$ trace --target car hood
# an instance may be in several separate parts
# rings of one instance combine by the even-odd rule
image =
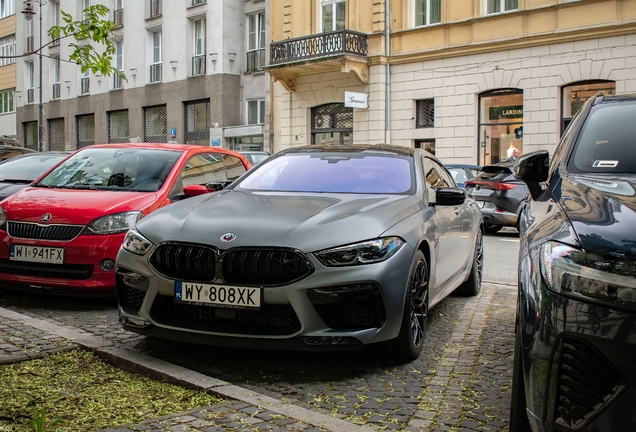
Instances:
[[[20,183],[13,183],[9,181],[8,182],[2,181],[4,182],[0,182],[0,201],[10,196],[20,190],[25,188],[28,184]]]
[[[581,246],[587,250],[601,252],[617,256],[624,256],[629,255],[636,258],[636,232],[633,228],[636,224],[636,176],[622,177],[615,177],[584,175],[571,175],[562,177],[562,182],[560,202],[581,242]]]
[[[151,192],[132,192],[88,190],[53,189],[34,187],[27,187],[13,195],[3,202],[1,206],[4,210],[8,220],[32,222],[40,222],[43,214],[50,213],[52,217],[47,223],[52,224],[69,224],[84,225],[98,217],[108,214],[134,210],[142,210],[156,201],[156,194]]]
[[[142,234],[155,243],[163,241],[177,241],[209,244],[222,249],[245,246],[269,246],[292,247],[307,251],[312,251],[377,237],[399,221],[421,209],[421,201],[414,196],[402,195],[304,194],[281,192],[252,192],[229,190],[177,203],[167,207],[140,221],[136,226]],[[234,233],[237,237],[230,243],[225,243],[220,240],[225,233]]]

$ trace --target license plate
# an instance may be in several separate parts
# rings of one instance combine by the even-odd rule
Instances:
[[[43,247],[12,244],[10,251],[10,260],[45,263],[60,264],[64,264],[64,248]]]
[[[204,304],[214,306],[232,308],[261,308],[261,289],[259,288],[228,286],[185,282],[179,281],[175,283],[175,301]]]

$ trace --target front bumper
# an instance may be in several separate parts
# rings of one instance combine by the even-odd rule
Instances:
[[[104,260],[115,260],[126,233],[107,235],[81,235],[68,242],[54,241],[44,241],[15,238],[11,238],[3,231],[4,236],[0,244],[0,285],[8,288],[30,290],[46,289],[61,293],[102,296],[106,295],[115,296],[115,270],[105,270],[101,266]],[[10,250],[11,244],[47,247],[64,248],[64,264],[45,264],[23,261],[10,260]]]
[[[367,344],[392,339],[397,336],[401,326],[407,278],[414,250],[406,243],[397,253],[385,262],[368,265],[334,268],[326,268],[312,256],[308,255],[314,270],[309,276],[289,284],[262,288],[262,308],[257,311],[240,309],[219,314],[216,307],[178,303],[174,301],[175,281],[155,272],[148,263],[149,255],[141,257],[120,249],[117,259],[118,275],[117,279],[120,320],[125,329],[138,333],[199,343],[246,348],[269,348],[303,350],[332,350],[355,349]],[[316,290],[323,292],[330,289],[337,291],[337,298],[343,302],[323,307]],[[121,275],[135,273],[136,282],[124,283]],[[352,286],[359,291],[350,295],[345,292]],[[374,311],[378,314],[375,318],[366,316]]]

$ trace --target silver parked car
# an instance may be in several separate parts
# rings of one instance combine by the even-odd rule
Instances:
[[[480,293],[483,257],[482,230],[483,221],[478,207],[435,157],[422,150],[386,145],[350,146],[313,146],[287,149],[262,162],[223,191],[170,205],[139,221],[127,235],[117,258],[117,285],[120,319],[125,329],[144,334],[199,343],[250,348],[313,350],[354,349],[377,342],[387,355],[398,361],[409,361],[420,355],[429,309],[454,291],[465,296]]]

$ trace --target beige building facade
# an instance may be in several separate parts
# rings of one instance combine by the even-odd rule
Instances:
[[[269,71],[273,80],[271,140],[272,150],[313,143],[390,143],[411,147],[423,147],[432,151],[445,163],[487,164],[502,161],[516,148],[525,153],[541,149],[553,150],[570,120],[584,101],[599,91],[614,93],[636,93],[636,0],[308,0],[304,1],[270,0],[271,35]],[[365,105],[347,103],[352,94],[357,99],[367,100]]]

